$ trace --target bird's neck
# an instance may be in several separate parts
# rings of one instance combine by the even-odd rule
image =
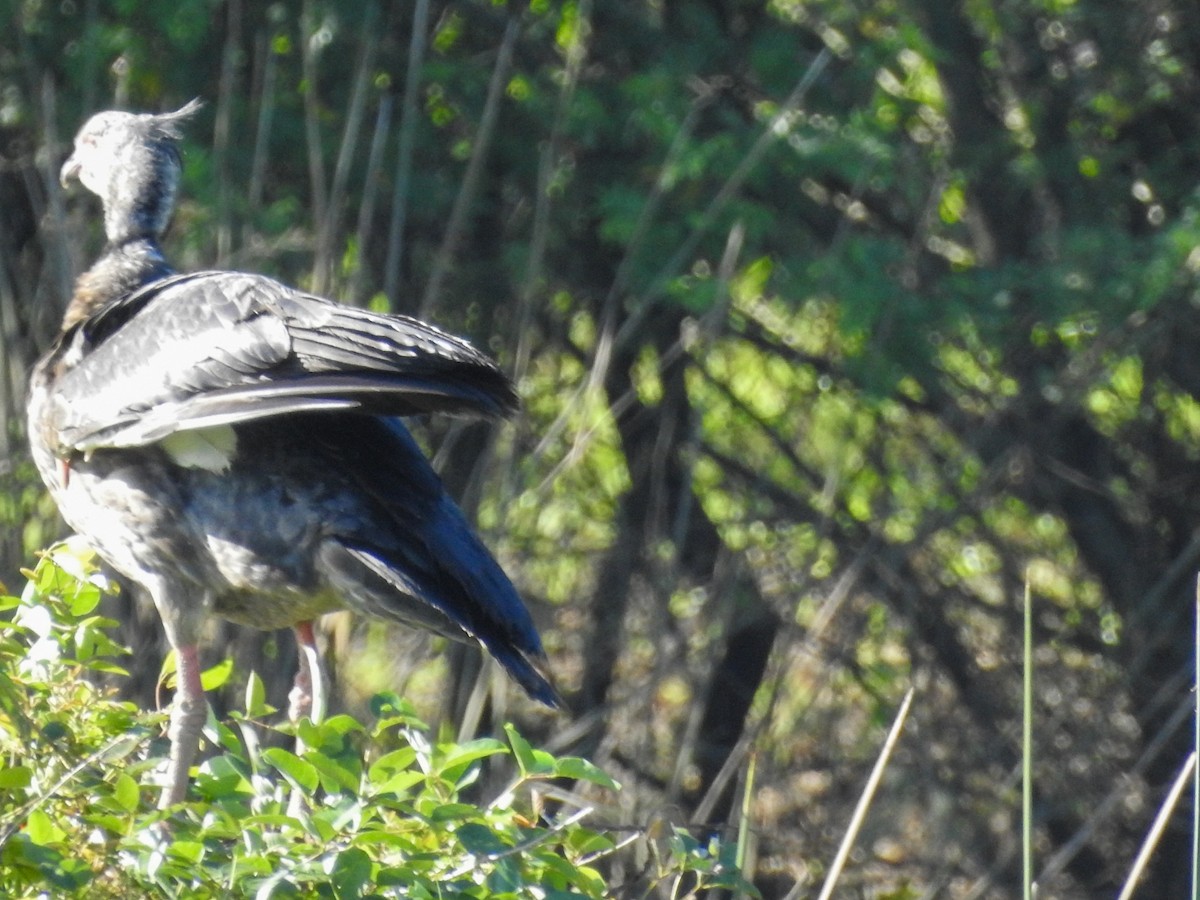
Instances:
[[[170,166],[151,162],[136,167],[136,171],[113,180],[103,198],[105,231],[110,248],[150,240],[157,246],[158,239],[165,233],[173,214],[178,186],[178,170]]]
[[[96,313],[112,302],[150,282],[170,275],[173,271],[163,255],[157,236],[141,235],[110,243],[97,261],[77,279],[74,292],[64,317],[63,328],[66,329]]]

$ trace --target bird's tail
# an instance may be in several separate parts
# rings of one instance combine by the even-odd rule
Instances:
[[[437,572],[414,572],[411,558],[398,560],[374,548],[342,546],[351,559],[391,587],[385,598],[369,591],[370,613],[422,627],[455,639],[467,637],[476,639],[530,696],[549,706],[559,708],[563,703],[551,680],[543,647],[530,615],[507,576],[467,525],[464,516],[447,496],[443,497],[437,521],[422,534],[431,558],[436,560]]]
[[[448,637],[477,639],[532,697],[554,708],[562,704],[547,672],[546,657],[533,620],[509,578],[466,521],[408,431],[399,421],[362,416],[337,416],[339,460],[343,472],[355,478],[373,501],[374,514],[345,530],[333,529],[321,550],[320,569],[351,606],[363,612],[433,630]]]

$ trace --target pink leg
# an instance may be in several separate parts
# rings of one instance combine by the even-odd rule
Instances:
[[[294,626],[299,653],[299,666],[289,698],[289,719],[295,723],[307,716],[314,722],[321,722],[326,710],[326,683],[311,621],[303,621]],[[287,808],[288,815],[300,819],[307,804],[304,793],[297,789],[292,791]],[[295,744],[296,755],[303,755],[307,748],[302,738],[297,734]]]
[[[197,753],[200,735],[207,715],[207,707],[200,679],[200,666],[197,648],[195,644],[176,648],[177,670],[177,688],[172,707],[168,734],[171,744],[166,783],[159,801],[159,808],[165,808],[185,800],[190,767]]]
[[[324,718],[326,710],[327,687],[311,621],[298,623],[294,628],[300,656],[299,667],[292,690],[289,695],[289,719],[295,723],[307,715],[314,723]]]

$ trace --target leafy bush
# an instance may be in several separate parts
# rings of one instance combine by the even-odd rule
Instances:
[[[298,725],[296,752],[259,746],[260,720],[273,712],[262,700],[261,681],[250,677],[246,712],[221,723],[210,716],[206,734],[218,751],[197,767],[188,802],[166,813],[155,809],[155,776],[165,762],[164,714],[143,712],[96,686],[87,674],[122,672],[114,661],[124,651],[107,636],[112,623],[94,613],[107,586],[84,547],[68,542],[50,550],[31,574],[22,596],[0,598],[7,619],[0,627],[0,892],[5,897],[63,896],[296,897],[598,897],[666,892],[679,897],[720,886],[755,893],[737,872],[731,846],[701,843],[682,831],[588,827],[595,809],[582,795],[603,796],[619,788],[607,775],[582,758],[555,756],[533,747],[509,725],[506,742],[487,737],[460,744],[437,741],[403,701],[391,694],[374,698],[375,723],[368,727],[345,715]],[[476,800],[485,766],[513,773],[507,786],[483,803]],[[606,879],[618,857],[627,882],[617,887]],[[208,678],[219,680],[228,670],[219,666]]]

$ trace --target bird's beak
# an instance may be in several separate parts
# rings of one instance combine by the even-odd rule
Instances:
[[[78,179],[81,169],[81,164],[73,153],[66,161],[60,171],[60,185],[65,189],[69,186],[69,182],[73,179]]]

